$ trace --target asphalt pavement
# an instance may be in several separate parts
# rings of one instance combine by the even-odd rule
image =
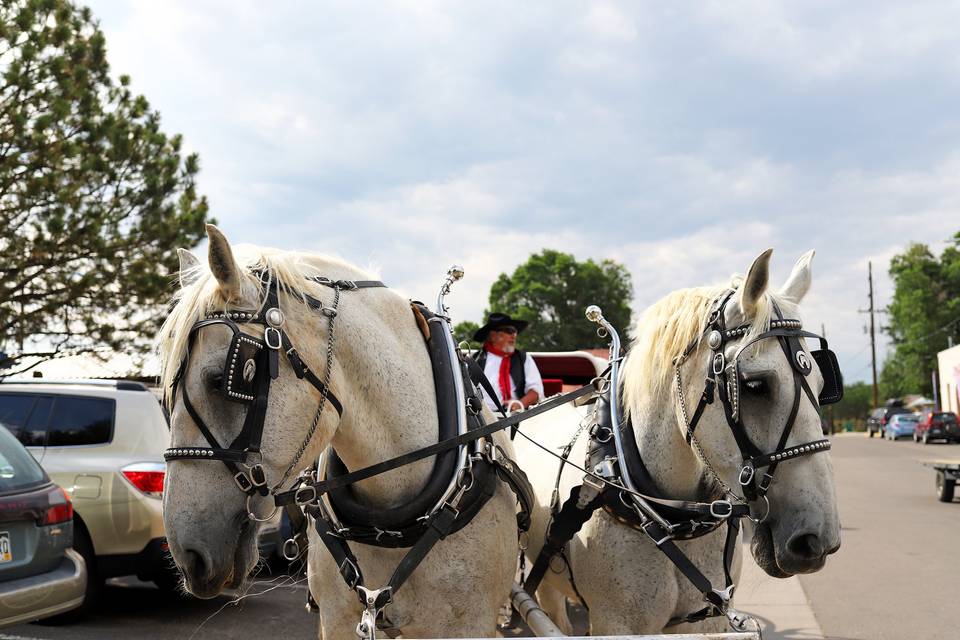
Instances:
[[[149,583],[140,582],[134,579],[111,580],[105,588],[103,600],[97,610],[80,621],[68,625],[54,626],[38,623],[0,629],[0,640],[99,640],[107,638],[133,638],[146,640],[177,639],[208,640],[281,637],[285,640],[317,640],[317,617],[305,611],[306,581],[297,582],[288,576],[264,577],[256,580],[245,594],[233,593],[210,600],[200,600],[162,592]]]
[[[837,640],[955,640],[960,637],[960,610],[957,605],[960,574],[960,502],[940,503],[935,494],[935,470],[920,464],[923,460],[960,459],[960,445],[934,444],[924,445],[902,440],[895,442],[868,438],[863,434],[844,434],[833,438],[832,458],[835,472],[842,529],[842,547],[820,572],[799,577],[802,587],[825,637]]]

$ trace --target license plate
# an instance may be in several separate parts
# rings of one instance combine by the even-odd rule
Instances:
[[[4,563],[12,561],[13,559],[9,533],[7,532],[0,532],[0,563]]]

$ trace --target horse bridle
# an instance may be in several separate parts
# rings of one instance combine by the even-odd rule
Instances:
[[[341,292],[387,286],[381,281],[332,280],[324,277],[312,277],[307,280],[332,288],[334,292],[333,304],[329,306],[309,295],[286,291],[309,307],[322,313],[328,322],[326,362],[322,381],[307,365],[293,346],[284,328],[284,315],[280,308],[277,282],[266,273],[259,275],[266,294],[264,302],[259,311],[235,310],[211,313],[191,327],[186,353],[171,383],[170,410],[175,405],[177,389],[186,375],[190,356],[196,337],[203,328],[220,325],[228,327],[233,335],[223,368],[220,391],[225,399],[248,405],[242,430],[226,448],[220,444],[192,402],[185,382],[182,393],[184,407],[210,447],[172,447],[163,452],[166,462],[181,460],[219,460],[227,467],[237,486],[247,497],[247,513],[252,520],[265,521],[274,515],[259,519],[251,507],[251,498],[256,494],[266,497],[284,484],[308,447],[328,402],[342,418],[344,407],[330,388],[334,342],[334,322],[338,313]],[[281,479],[271,488],[268,484],[262,462],[261,444],[271,384],[278,376],[281,350],[285,355],[296,377],[309,383],[320,392],[320,401],[310,429]],[[264,326],[262,339],[241,331],[240,324],[257,324]]]
[[[740,451],[742,463],[738,478],[745,499],[749,501],[765,500],[779,463],[831,449],[829,438],[786,447],[798,414],[802,391],[817,410],[823,405],[838,402],[843,396],[842,378],[835,354],[830,350],[824,337],[802,329],[800,320],[783,318],[778,305],[773,305],[775,318],[770,321],[769,329],[739,346],[728,362],[725,355],[727,345],[748,335],[750,326],[746,324],[730,329],[725,326],[725,309],[736,290],[728,290],[715,301],[702,334],[691,343],[675,363],[678,395],[688,443],[694,447],[701,459],[727,493],[739,498],[722,480],[707,460],[695,436],[695,429],[706,407],[714,401],[715,391],[723,406],[724,415]],[[794,396],[790,412],[775,450],[765,454],[750,438],[742,421],[739,358],[749,347],[767,338],[775,338],[791,366],[794,384]],[[680,367],[697,348],[704,336],[711,351],[704,389],[692,417],[688,421]],[[819,339],[820,349],[810,352],[824,379],[824,388],[816,397],[806,380],[813,367],[800,338]],[[763,521],[769,513],[769,504],[766,511],[757,521]],[[757,482],[757,472],[765,468],[762,478]]]

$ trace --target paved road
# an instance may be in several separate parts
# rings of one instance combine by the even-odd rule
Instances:
[[[960,446],[940,444],[921,445],[908,441],[891,442],[866,438],[863,434],[835,436],[831,454],[835,470],[842,527],[842,549],[829,560],[824,571],[799,578],[825,636],[837,640],[955,640],[960,637],[960,592],[960,502],[947,504],[936,501],[933,470],[921,465],[918,461],[948,458],[960,461]]]
[[[317,636],[317,617],[305,612],[306,583],[292,584],[291,578],[272,580],[258,580],[244,598],[238,600],[237,595],[204,601],[164,594],[149,584],[131,580],[110,583],[106,586],[104,601],[99,610],[77,623],[63,626],[46,626],[42,624],[21,625],[0,630],[0,640],[34,640],[43,639],[98,640],[106,638],[135,638],[139,640],[182,639],[207,640],[281,637],[285,640],[315,640]]]

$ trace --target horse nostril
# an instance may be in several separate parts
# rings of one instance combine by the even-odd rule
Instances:
[[[195,580],[204,578],[209,570],[210,564],[201,552],[189,549],[184,552],[184,566],[181,567],[182,572],[185,576]]]
[[[810,560],[821,558],[824,554],[822,545],[819,537],[814,534],[803,534],[792,537],[787,545],[789,551],[799,557]]]

